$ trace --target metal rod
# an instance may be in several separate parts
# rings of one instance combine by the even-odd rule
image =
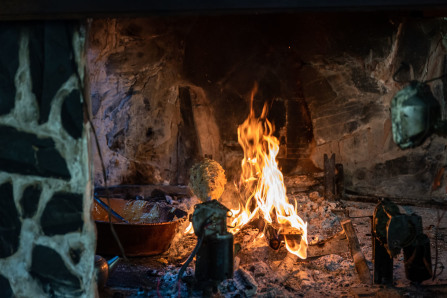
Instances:
[[[129,222],[117,213],[112,209],[105,203],[100,199],[98,197],[94,196],[95,201],[104,209],[109,212],[110,212],[111,215],[120,221],[124,222],[125,223],[129,223]]]

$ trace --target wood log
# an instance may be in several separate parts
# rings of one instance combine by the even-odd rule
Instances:
[[[265,238],[268,244],[272,249],[277,250],[280,248],[282,239],[281,239],[277,229],[274,228],[271,224],[266,222],[265,225],[264,232]]]
[[[367,265],[365,257],[360,248],[360,245],[353,226],[351,220],[348,219],[341,222],[342,227],[348,239],[349,247],[351,254],[353,258],[356,270],[362,283],[370,285],[372,284],[372,277],[369,269]]]

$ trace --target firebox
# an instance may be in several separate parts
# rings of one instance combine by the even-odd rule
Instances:
[[[0,59],[0,186],[2,190],[0,232],[0,296],[201,297],[217,295],[228,297],[325,296],[425,295],[441,297],[446,294],[445,245],[447,183],[444,173],[446,165],[446,138],[432,127],[445,122],[447,24],[443,0],[358,4],[346,0],[335,3],[248,2],[134,3],[132,8],[113,0],[106,7],[97,1],[41,7],[23,0],[16,6],[0,4],[2,55]],[[417,120],[424,133],[410,140],[395,135],[413,129]],[[396,105],[403,96],[406,106],[396,113]]]

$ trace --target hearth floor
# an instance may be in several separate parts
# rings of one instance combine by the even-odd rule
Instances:
[[[440,267],[447,264],[447,252],[446,248],[447,218],[443,218],[439,227],[438,240],[438,278],[434,281],[425,281],[420,284],[413,284],[406,279],[402,254],[394,259],[394,286],[374,285],[363,285],[359,279],[348,247],[345,252],[300,260],[282,247],[278,250],[271,249],[263,238],[258,237],[258,229],[246,228],[236,234],[233,241],[241,247],[235,257],[235,269],[241,270],[255,281],[255,297],[447,297],[447,271],[441,272]],[[156,256],[121,259],[110,276],[105,288],[99,292],[101,297],[204,297],[202,292],[194,290],[187,281],[180,284],[176,282],[177,274],[181,266],[195,246],[196,239],[194,235],[183,235],[179,233],[166,253]],[[338,208],[339,204],[322,200],[316,193],[304,196],[293,195],[295,200],[301,204],[303,210],[314,212],[302,217],[308,224],[308,240],[311,245],[321,240],[326,239],[342,230],[338,217],[331,211]],[[351,218],[371,274],[373,267],[372,260],[371,221],[368,217]],[[437,221],[436,209],[411,207],[412,210],[423,218],[424,233],[430,238],[431,246],[432,264],[435,264],[435,242],[434,227]],[[212,297],[245,297],[254,294],[253,289],[245,288],[231,279],[219,285],[219,291]],[[342,201],[341,203],[353,214],[372,214],[376,204]],[[193,261],[186,271],[186,276],[192,277],[194,273]]]

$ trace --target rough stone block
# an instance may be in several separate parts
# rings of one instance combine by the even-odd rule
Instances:
[[[77,139],[82,136],[83,124],[83,109],[81,101],[81,93],[77,90],[73,90],[65,99],[61,111],[61,116],[62,124],[64,128],[73,138]]]
[[[75,73],[75,65],[72,44],[72,24],[60,21],[50,21],[52,22],[38,23],[30,26],[30,61],[33,90],[40,107],[40,116],[39,123],[47,122],[50,111],[52,99],[63,83],[67,81],[70,76]]]
[[[59,178],[68,180],[71,176],[68,170],[66,162],[54,146],[54,141],[49,138],[39,138],[33,134],[21,132],[12,127],[0,126],[0,170],[12,173],[16,173],[28,175],[37,175],[47,177]]]
[[[32,85],[32,90],[40,107],[41,107],[43,86],[43,78],[42,71],[44,67],[44,46],[43,42],[44,38],[44,22],[34,22],[30,24],[28,29],[29,35],[29,56],[30,70]],[[44,112],[41,109],[40,114],[41,118]],[[49,109],[46,113],[48,118]]]
[[[0,42],[2,46],[0,48],[0,115],[8,114],[14,106],[14,104],[16,89],[14,81],[16,72],[18,68],[18,53],[20,32],[19,27],[4,23],[5,24],[0,24]]]
[[[21,227],[21,223],[19,219],[19,215],[16,208],[14,201],[13,194],[13,189],[12,184],[8,182],[0,185],[0,258],[4,258],[10,256],[16,252],[19,246],[19,239]]]
[[[76,297],[81,296],[82,292],[80,278],[72,273],[67,267],[60,255],[54,250],[44,246],[38,245],[34,247],[32,254],[32,262],[30,270],[31,275],[40,281],[44,291],[51,295],[53,297],[59,297],[62,295],[65,297]]]
[[[40,197],[42,190],[40,186],[41,185],[29,185],[24,191],[20,202],[22,207],[23,213],[23,217],[25,218],[29,218],[34,216],[37,210]]]
[[[82,229],[83,225],[82,211],[83,209],[82,203],[83,199],[81,194],[58,192],[53,195],[53,196],[47,204],[41,218],[41,223],[42,229],[46,235],[50,236],[58,234],[64,234],[77,231]]]
[[[7,278],[1,275],[0,276],[0,297],[8,298],[12,298],[13,296],[13,292],[11,288],[10,284]]]

